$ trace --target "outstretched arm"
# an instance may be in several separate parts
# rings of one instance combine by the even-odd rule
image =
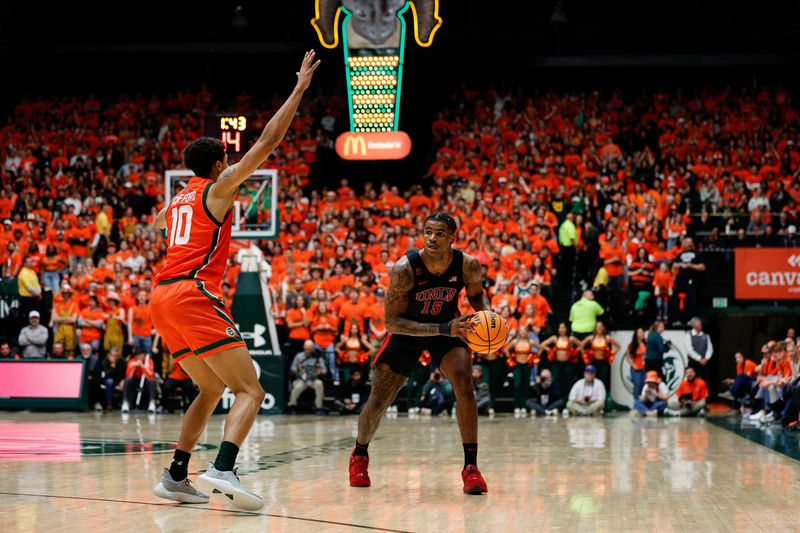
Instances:
[[[295,115],[303,94],[309,85],[314,71],[319,66],[320,60],[314,61],[316,53],[312,50],[306,53],[297,76],[297,84],[287,100],[266,125],[259,138],[238,163],[230,166],[221,173],[209,192],[209,198],[232,202],[241,184],[259,168],[283,139]]]
[[[474,257],[464,254],[464,281],[467,297],[470,304],[475,311],[487,310],[491,310],[490,300],[483,289],[482,282],[482,270],[479,261]]]
[[[469,321],[473,315],[464,315],[444,324],[432,323],[423,323],[407,319],[400,316],[408,309],[408,293],[413,287],[413,274],[407,258],[403,257],[393,266],[390,276],[390,282],[385,301],[385,321],[387,331],[391,333],[414,336],[459,336],[470,329]]]

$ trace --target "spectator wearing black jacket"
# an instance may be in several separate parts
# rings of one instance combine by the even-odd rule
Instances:
[[[126,364],[121,358],[119,351],[115,349],[111,349],[106,357],[102,362],[102,383],[104,387],[104,404],[103,406],[105,410],[112,410],[113,406],[113,396],[114,390],[122,391],[125,382]],[[86,345],[91,352],[91,347],[85,343],[81,345],[81,353],[84,353]]]
[[[352,371],[348,381],[343,384],[334,401],[335,405],[339,411],[341,415],[355,415],[360,413],[369,395],[370,390],[364,381],[360,370],[356,369]]]
[[[532,414],[540,416],[555,416],[564,407],[564,403],[560,396],[560,392],[559,385],[553,381],[552,375],[549,369],[543,369],[536,378],[536,382],[532,388],[531,398],[526,403],[526,407],[530,410]]]

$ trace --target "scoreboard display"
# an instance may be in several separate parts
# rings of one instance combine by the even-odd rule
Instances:
[[[231,158],[237,158],[247,151],[255,139],[256,134],[251,116],[246,114],[230,113],[207,113],[204,118],[204,135],[218,139],[225,144],[226,151]]]

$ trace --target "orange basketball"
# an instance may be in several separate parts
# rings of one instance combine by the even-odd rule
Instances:
[[[476,312],[471,322],[474,328],[474,332],[468,332],[465,336],[468,344],[472,350],[480,354],[491,354],[501,349],[504,345],[506,341],[508,333],[508,327],[506,321],[499,315],[493,312],[484,310]]]

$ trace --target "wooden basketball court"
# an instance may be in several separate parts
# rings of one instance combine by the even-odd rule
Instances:
[[[170,447],[181,421],[180,415],[139,415],[54,413],[1,413],[0,418],[0,530],[11,532],[46,531],[315,531],[615,531],[792,531],[800,527],[794,507],[800,479],[800,464],[789,455],[798,454],[797,439],[777,428],[750,434],[738,419],[713,420],[639,419],[625,415],[602,419],[516,419],[506,416],[480,420],[479,465],[489,484],[489,495],[479,497],[462,495],[460,474],[462,453],[455,421],[449,418],[386,418],[371,448],[371,489],[353,489],[347,485],[347,461],[356,430],[355,417],[259,417],[238,458],[243,481],[263,496],[268,503],[259,513],[236,512],[224,498],[213,497],[209,505],[177,505],[154,497],[150,491],[171,459]],[[192,458],[192,479],[213,459],[225,418],[215,415]]]

